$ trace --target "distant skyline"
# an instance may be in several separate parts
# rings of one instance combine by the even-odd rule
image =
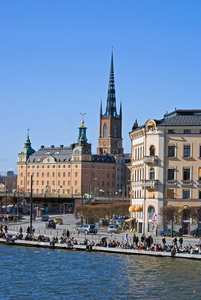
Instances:
[[[84,1],[78,0],[71,1],[65,0],[56,1],[22,0],[20,2],[1,0],[0,5],[0,86],[1,112],[0,124],[1,128],[0,173],[4,174],[9,170],[17,171],[17,157],[18,153],[24,145],[28,128],[32,147],[37,151],[41,145],[50,146],[69,145],[77,140],[79,127],[82,119],[80,113],[87,113],[84,117],[87,130],[88,141],[92,143],[92,149],[94,154],[98,143],[100,103],[102,99],[104,113],[106,105],[112,47],[114,47],[114,68],[117,108],[118,112],[122,100],[123,128],[122,134],[125,152],[130,152],[130,141],[129,134],[136,118],[140,126],[150,118],[161,119],[167,111],[171,113],[175,108],[182,109],[201,109],[201,95],[201,22],[200,18],[201,10],[201,2],[192,0],[165,1],[105,0],[100,1],[88,0]]]

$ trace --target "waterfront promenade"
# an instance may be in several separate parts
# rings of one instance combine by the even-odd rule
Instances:
[[[52,246],[51,247],[49,242],[30,241],[22,240],[17,240],[16,239],[14,243],[9,243],[5,240],[7,239],[0,238],[0,244],[6,244],[12,247],[12,246],[17,245],[15,246],[34,247],[38,247],[55,249],[72,250],[86,251],[95,252],[115,253],[117,254],[138,255],[145,255],[157,257],[172,257],[171,252],[161,251],[159,252],[133,249],[129,249],[116,247],[112,248],[108,247],[94,246],[89,250],[88,251],[86,245],[83,245],[75,244],[70,248],[68,248],[66,243],[55,243],[53,247]],[[201,256],[200,254],[180,253],[175,253],[177,254],[173,257],[177,258],[194,259],[201,260]]]

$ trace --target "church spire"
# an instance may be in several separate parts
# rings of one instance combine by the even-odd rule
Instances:
[[[115,117],[116,115],[116,104],[115,89],[114,72],[113,55],[113,50],[112,48],[111,63],[110,72],[109,81],[108,92],[107,101],[106,114],[107,116],[112,115]]]

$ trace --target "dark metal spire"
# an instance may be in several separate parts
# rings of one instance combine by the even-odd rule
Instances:
[[[100,110],[100,115],[102,115],[102,101],[101,99]]]
[[[110,73],[109,82],[108,91],[107,102],[106,115],[108,116],[112,114],[115,118],[116,114],[116,103],[115,90],[114,73],[113,55],[113,49],[112,51],[111,62]]]

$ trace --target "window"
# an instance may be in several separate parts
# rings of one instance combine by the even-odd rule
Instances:
[[[44,185],[44,181],[42,181],[42,185]]]
[[[39,185],[39,181],[38,182],[37,180],[36,185]]]
[[[167,192],[167,199],[174,199],[174,189],[168,189]]]
[[[63,181],[63,186],[65,186],[65,181]]]
[[[103,137],[107,137],[107,124],[105,123],[103,127]]]
[[[175,157],[175,145],[169,145],[168,148],[168,157]]]
[[[155,156],[155,147],[152,145],[151,144],[150,151],[150,156]]]
[[[70,177],[70,172],[68,172],[68,177]]]
[[[47,177],[49,177],[49,172],[47,172]]]
[[[199,167],[198,173],[199,171],[198,176],[198,180],[201,181],[201,167]]]
[[[183,180],[190,180],[190,167],[184,167],[183,170]]]
[[[149,198],[154,199],[154,191],[155,190],[151,189],[149,191]]]
[[[60,179],[58,182],[58,186],[60,186]]]
[[[191,130],[189,129],[184,129],[184,134],[191,134]]]
[[[116,124],[114,126],[114,137],[117,138],[118,136],[118,128]]]
[[[76,178],[78,173],[76,172],[75,172],[75,176]]]
[[[183,150],[183,157],[191,157],[191,146],[189,145],[184,145]]]
[[[151,168],[150,171],[150,180],[155,180],[155,172],[154,168]]]
[[[107,177],[107,178],[111,177],[109,176],[110,174],[108,172]]]
[[[174,180],[174,169],[168,169],[168,178],[166,179],[170,180]]]
[[[58,172],[58,177],[60,177],[60,172]]]
[[[63,177],[65,177],[65,172],[63,172]]]
[[[39,177],[39,172],[37,172],[37,177]]]
[[[53,178],[55,175],[54,171],[52,174]]]
[[[189,189],[187,190],[183,190],[183,199],[190,199],[190,190]]]
[[[168,134],[175,134],[175,130],[173,129],[169,129],[168,132]]]
[[[109,187],[110,186],[110,182],[107,182],[107,186]]]
[[[75,168],[77,168],[77,165],[75,165]]]
[[[77,194],[77,189],[75,189],[75,194]]]
[[[68,181],[68,186],[70,186],[70,181]]]
[[[58,165],[58,168],[60,168],[60,165]]]
[[[44,173],[42,171],[42,177],[44,177]]]
[[[77,181],[75,181],[75,186],[77,186]]]
[[[55,185],[55,183],[56,182],[52,181],[52,185]]]
[[[28,171],[28,177],[30,177],[30,173]]]

